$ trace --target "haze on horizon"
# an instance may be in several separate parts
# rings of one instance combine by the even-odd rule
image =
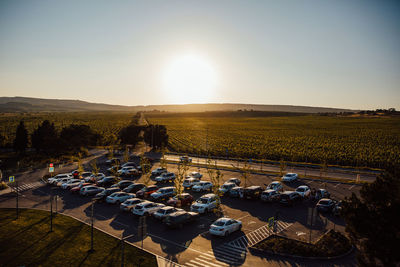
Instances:
[[[147,105],[201,103],[234,103],[295,105],[360,109],[391,108],[400,109],[400,1],[326,1],[322,0],[298,1],[119,1],[23,1],[1,0],[0,5],[0,96],[19,96],[64,99],[78,99],[92,102],[123,105]]]

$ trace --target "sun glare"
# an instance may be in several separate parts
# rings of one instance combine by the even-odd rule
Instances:
[[[163,80],[163,87],[171,103],[181,104],[196,103],[203,103],[211,100],[213,95],[215,92],[217,84],[217,79],[215,70],[210,62],[205,58],[196,54],[186,54],[175,58],[166,65]]]

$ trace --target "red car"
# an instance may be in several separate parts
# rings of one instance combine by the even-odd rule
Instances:
[[[81,188],[85,186],[92,185],[92,183],[83,183],[79,185],[70,189],[70,192],[75,193],[79,193]]]
[[[167,201],[167,205],[176,207],[180,205],[180,207],[187,206],[191,205],[194,200],[194,198],[188,193],[182,193],[181,195],[177,196],[174,197]],[[178,204],[179,202],[180,200],[180,204]]]
[[[140,198],[148,198],[150,195],[151,194],[155,192],[159,189],[159,187],[155,185],[151,185],[146,187],[136,192],[136,196]]]

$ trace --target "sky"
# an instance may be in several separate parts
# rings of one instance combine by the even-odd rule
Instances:
[[[242,1],[229,0],[175,1],[107,1],[68,1],[38,0],[34,1],[0,0],[0,96],[19,96],[64,99],[77,99],[91,102],[126,105],[145,105],[199,103],[234,103],[298,105],[361,109],[400,108],[400,1],[339,0],[331,1],[322,0]]]

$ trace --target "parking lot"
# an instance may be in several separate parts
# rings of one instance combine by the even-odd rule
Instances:
[[[311,208],[315,207],[315,202],[307,200],[297,203],[292,207],[281,206],[277,203],[265,203],[259,200],[248,200],[226,197],[221,198],[223,215],[241,221],[243,225],[242,230],[225,237],[219,237],[211,236],[208,231],[210,225],[218,218],[215,213],[203,214],[197,222],[186,225],[181,229],[170,229],[155,219],[150,217],[143,220],[128,212],[122,212],[117,205],[102,203],[94,203],[94,211],[95,225],[117,236],[134,234],[127,240],[154,253],[188,266],[201,266],[204,261],[211,262],[210,266],[243,265],[251,265],[252,262],[256,263],[261,260],[248,254],[246,247],[255,243],[272,234],[272,230],[266,227],[268,218],[279,214],[278,230],[282,235],[306,241],[318,239],[328,228],[344,231],[344,223],[341,219],[330,214],[317,214],[311,219]],[[67,190],[56,187],[43,185],[23,192],[20,201],[20,206],[49,207],[49,194],[58,195],[57,208],[60,211],[90,223],[92,198],[72,194]],[[284,184],[284,190],[294,190],[297,186],[305,184],[313,188],[325,188],[331,193],[331,197],[338,200],[342,199],[346,196],[350,196],[352,192],[358,193],[360,186],[337,183],[332,183],[309,180],[301,180],[288,184]],[[247,181],[248,185],[259,185],[263,188],[277,177],[251,174]],[[233,177],[241,178],[238,172],[222,170],[223,176],[221,183]],[[200,171],[203,175],[202,180],[209,180],[205,168],[191,167],[188,171]],[[104,156],[99,165],[104,174],[107,167]],[[168,170],[176,173],[177,164],[168,164]],[[205,193],[196,193],[187,190],[196,199]],[[159,186],[171,186],[171,183],[164,183]],[[2,201],[1,206],[7,205],[7,201]],[[144,182],[142,177],[134,181]],[[159,167],[156,163],[152,169]],[[13,201],[9,199],[8,204]],[[313,226],[309,227],[312,221]]]

